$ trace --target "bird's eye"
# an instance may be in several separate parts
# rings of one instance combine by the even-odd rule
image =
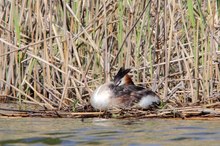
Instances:
[[[120,81],[118,81],[117,85],[118,87],[121,83],[121,79]]]

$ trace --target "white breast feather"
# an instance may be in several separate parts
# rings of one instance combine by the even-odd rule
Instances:
[[[155,102],[159,102],[159,98],[155,95],[147,95],[143,97],[142,98],[139,102],[138,105],[143,108],[147,108]]]
[[[110,88],[109,89],[109,84],[110,84],[112,83],[107,83],[105,84],[104,84],[100,86],[94,91],[92,96],[91,99],[91,105],[95,108],[101,110],[107,109],[109,105],[110,101],[111,98],[113,94]]]

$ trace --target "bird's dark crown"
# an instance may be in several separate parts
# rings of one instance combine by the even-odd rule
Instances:
[[[126,78],[126,82],[133,84],[133,82],[130,77],[131,76],[126,75],[130,72],[131,69],[130,68],[128,69],[123,68],[125,67],[121,67],[118,72],[114,77],[114,83],[115,85],[119,85],[121,83],[119,83],[125,76]]]

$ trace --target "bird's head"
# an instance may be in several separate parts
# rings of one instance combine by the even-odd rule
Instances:
[[[118,72],[114,77],[114,82],[115,86],[119,86],[124,85],[134,84],[131,78],[128,74],[129,73],[131,69],[125,69],[122,67],[121,67]]]

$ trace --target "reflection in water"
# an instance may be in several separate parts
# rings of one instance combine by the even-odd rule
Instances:
[[[105,119],[86,119],[82,120],[78,119],[54,119],[32,118],[0,118],[0,145],[80,145],[78,144],[85,145],[146,145],[151,146],[174,145],[219,145],[220,133],[220,126],[219,121],[203,121],[171,120],[148,119],[138,120],[127,120]]]

